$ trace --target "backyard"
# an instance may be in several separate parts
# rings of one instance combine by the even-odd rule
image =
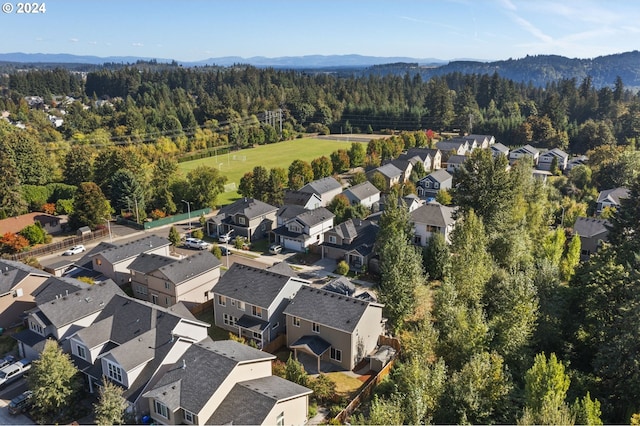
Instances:
[[[292,162],[297,159],[303,160],[308,162],[323,155],[328,156],[334,151],[341,149],[349,149],[351,142],[310,138],[298,139],[260,146],[211,157],[180,163],[178,168],[185,174],[189,171],[203,165],[218,168],[223,176],[227,177],[227,192],[220,194],[217,201],[219,205],[229,204],[238,198],[237,187],[242,176],[257,166],[263,166],[267,168],[280,167],[287,169]],[[231,184],[235,184],[235,189],[231,188]]]

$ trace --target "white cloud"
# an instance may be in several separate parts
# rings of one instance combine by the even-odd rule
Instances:
[[[131,46],[139,47],[143,47],[144,45],[143,43],[135,42],[131,44],[133,45]]]
[[[69,41],[75,43],[79,42],[79,39],[77,38],[70,38]]]

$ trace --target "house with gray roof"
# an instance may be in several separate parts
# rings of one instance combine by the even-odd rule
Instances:
[[[322,244],[325,232],[333,227],[335,215],[325,208],[321,207],[313,210],[307,210],[288,220],[277,219],[284,224],[272,231],[272,236],[269,240],[279,243],[283,248],[299,252],[304,252],[310,250],[314,247]]]
[[[320,361],[328,361],[347,370],[353,370],[359,362],[376,349],[379,336],[383,334],[385,325],[382,315],[383,305],[303,285],[285,309],[287,337],[287,346],[294,351],[296,359],[299,351],[316,357],[320,372]]]
[[[309,210],[317,208],[322,206],[322,201],[321,196],[314,192],[305,192],[301,191],[285,190],[283,201],[283,205],[293,205],[300,206],[304,208]]]
[[[605,208],[611,208],[616,209],[620,207],[621,203],[620,204],[621,199],[628,198],[629,196],[629,190],[624,187],[618,187],[620,188],[615,188],[601,191],[598,196],[597,201],[596,214],[600,215]]]
[[[411,219],[413,226],[414,238],[413,240],[414,244],[425,247],[433,234],[438,233],[442,234],[446,241],[449,242],[451,232],[453,231],[455,224],[454,214],[455,210],[454,208],[442,205],[434,201],[427,203],[410,213]]]
[[[148,402],[148,411],[155,423],[172,424],[249,424],[253,425],[272,424],[305,424],[307,419],[309,389],[272,375],[271,363],[276,357],[234,341],[215,341],[207,340],[191,345],[174,363],[162,366],[159,375],[160,379],[153,383],[143,395]]]
[[[153,234],[123,244],[113,245],[105,245],[103,250],[97,251],[93,251],[85,257],[91,260],[91,266],[93,270],[99,272],[105,277],[111,279],[119,285],[123,285],[130,281],[129,265],[142,253],[155,254],[166,256],[170,256],[170,240]]]
[[[465,155],[451,155],[447,160],[447,164],[446,171],[452,174],[463,165],[467,158],[467,156]]]
[[[516,161],[521,158],[527,157],[531,158],[533,164],[535,167],[538,163],[538,160],[540,155],[540,151],[532,146],[528,144],[523,146],[516,149],[510,151],[509,156],[509,160],[512,165]]]
[[[451,155],[464,155],[472,150],[470,146],[468,141],[463,139],[450,139],[437,142],[436,146],[443,154],[443,156],[447,158]]]
[[[220,277],[221,262],[210,252],[205,250],[185,258],[166,257],[159,255],[142,253],[129,267],[131,278],[131,284],[134,297],[166,307],[182,302],[188,308],[208,301],[211,297],[211,291]]]
[[[64,351],[69,349],[67,338],[80,329],[89,326],[96,318],[107,303],[116,295],[125,293],[111,280],[92,285],[78,285],[75,289],[69,288],[55,295],[53,287],[39,295],[39,302],[36,307],[26,312],[27,316],[26,323],[28,328],[15,334],[14,338],[18,341],[18,348],[21,356],[33,359],[37,358],[44,347],[47,338],[53,338],[60,342]],[[59,278],[51,278],[57,281]],[[58,286],[58,291],[62,290]]]
[[[238,334],[240,336],[256,342],[259,348],[270,342],[285,331],[285,321],[282,313],[285,307],[301,286],[309,281],[286,274],[279,273],[272,270],[266,270],[234,263],[220,279],[217,285],[213,288],[214,306],[214,322],[216,326]]]
[[[537,169],[543,170],[550,171],[555,160],[558,171],[563,171],[566,169],[569,157],[567,153],[557,148],[552,149],[547,151],[540,154],[538,160]]]
[[[416,189],[418,196],[425,199],[434,198],[440,190],[450,190],[452,187],[452,175],[446,169],[441,169],[433,172],[416,183]]]
[[[250,241],[259,240],[265,238],[274,225],[278,208],[269,204],[253,198],[244,197],[228,205],[222,207],[219,211],[217,215],[208,219],[206,227],[208,235],[222,235],[232,231],[234,236],[238,236],[243,237]]]
[[[590,256],[598,250],[602,243],[608,241],[609,228],[610,224],[607,220],[603,219],[584,217],[577,217],[573,229],[573,233],[579,235],[581,242],[581,260],[588,260]]]
[[[324,239],[321,250],[322,257],[333,259],[337,261],[344,260],[349,264],[350,269],[358,271],[368,267],[370,261],[374,256],[374,250],[375,242],[379,228],[376,222],[358,219],[348,219],[348,220],[325,232]]]
[[[474,146],[475,148],[482,149],[486,149],[491,147],[495,143],[495,136],[491,135],[468,134],[458,138],[469,141],[470,146]]]
[[[441,168],[441,161],[442,155],[439,149],[422,148],[410,148],[404,153],[399,156],[398,159],[403,160],[407,160],[411,161],[416,158],[422,163],[423,167],[426,171],[430,171],[435,170]]]
[[[386,164],[381,166],[368,172],[367,173],[367,178],[370,180],[372,176],[376,173],[380,173],[385,180],[385,184],[386,188],[390,188],[395,185],[401,183],[403,175],[403,171],[390,162]]]
[[[333,177],[327,177],[310,182],[298,190],[301,192],[305,192],[314,193],[321,197],[321,201],[320,206],[324,207],[332,201],[334,197],[342,192],[342,184]]]
[[[352,205],[360,204],[368,208],[372,208],[372,206],[380,200],[380,191],[372,184],[368,181],[366,181],[348,188],[343,191],[343,195],[346,196],[349,201]]]
[[[401,182],[405,182],[409,180],[411,173],[413,169],[414,160],[412,163],[411,159],[404,160],[400,159],[396,159],[389,162],[402,171]]]
[[[501,143],[495,143],[491,145],[490,144],[491,153],[492,151],[492,156],[495,157],[499,155],[505,155],[508,159],[509,153],[509,148],[504,145]]]
[[[0,259],[0,327],[6,329],[21,323],[23,312],[36,306],[34,299],[34,293],[48,280],[51,275],[41,270],[32,267],[20,262],[4,259]]]
[[[567,163],[567,166],[564,171],[566,175],[567,174],[571,171],[572,168],[577,166],[580,165],[587,165],[589,160],[587,156],[585,155],[578,155],[580,156],[575,156],[570,158]]]
[[[166,308],[119,294],[106,303],[92,323],[81,329],[69,337],[70,352],[73,362],[85,378],[85,384],[91,393],[96,393],[104,378],[123,387],[123,397],[127,403],[127,411],[134,414],[139,421],[142,414],[148,412],[148,401],[142,397],[143,392],[156,381],[160,379],[163,366],[174,363],[193,344],[208,339],[207,331],[209,324],[198,320],[180,303]]]

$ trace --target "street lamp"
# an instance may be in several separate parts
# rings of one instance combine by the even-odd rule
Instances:
[[[187,204],[188,210],[188,225],[189,233],[190,235],[191,227],[191,221],[190,210],[190,206],[191,202],[183,200],[180,200],[183,202]]]
[[[232,229],[225,235],[227,235],[227,239],[225,240],[226,254],[226,264],[227,270],[229,267],[229,246],[230,237],[233,232],[233,229]]]
[[[110,220],[106,218],[103,218],[103,220],[105,220],[107,224],[109,236],[109,240],[111,244],[112,242],[112,235],[110,225]]]

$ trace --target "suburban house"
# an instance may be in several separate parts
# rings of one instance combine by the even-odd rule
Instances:
[[[413,169],[413,164],[411,160],[404,160],[396,159],[389,162],[402,171],[401,182],[405,182],[409,180]]]
[[[601,191],[599,194],[597,200],[596,214],[599,215],[606,207],[613,208],[617,209],[621,205],[620,200],[629,197],[629,190],[624,187],[620,187]]]
[[[464,155],[472,150],[470,146],[468,141],[463,139],[451,139],[437,142],[436,146],[444,155],[447,159],[451,155]]]
[[[538,149],[535,148],[528,144],[521,147],[510,151],[509,156],[510,163],[512,163],[523,157],[530,157],[534,166],[538,165],[538,161],[540,153]]]
[[[332,201],[334,197],[342,192],[342,187],[341,183],[332,177],[327,177],[310,182],[298,190],[301,192],[314,193],[321,197],[321,206],[324,207]]]
[[[312,246],[317,246],[323,242],[324,231],[333,228],[335,215],[325,208],[321,207],[314,210],[307,210],[297,215],[272,231],[275,241],[283,246],[283,248],[299,252],[304,252]]]
[[[0,259],[0,327],[4,329],[21,324],[22,317],[24,312],[36,306],[34,293],[46,283],[50,276],[50,274],[20,262],[2,259]]]
[[[424,204],[424,200],[423,200],[414,194],[408,194],[398,199],[398,205],[404,205],[410,213]]]
[[[455,139],[459,139],[468,140],[470,147],[473,147],[481,149],[486,149],[490,147],[495,144],[495,137],[491,135],[487,135],[469,134]]]
[[[388,163],[384,165],[372,170],[367,173],[367,177],[370,181],[372,176],[376,173],[380,173],[383,177],[385,181],[386,188],[390,188],[393,186],[402,182],[403,171],[391,163]]]
[[[587,165],[588,161],[588,157],[585,155],[581,155],[570,158],[569,161],[568,159],[567,165],[564,171],[564,172],[568,174],[571,170],[572,168],[577,166],[580,165]]]
[[[166,307],[171,306],[182,301],[187,308],[206,302],[211,296],[210,292],[219,279],[221,263],[211,252],[205,250],[185,258],[180,259],[153,254],[142,253],[129,267],[131,278],[131,284],[134,297]]]
[[[217,285],[213,288],[214,304],[214,324],[219,327],[256,342],[260,349],[285,331],[285,320],[282,312],[291,298],[297,293],[301,286],[309,281],[288,275],[266,270],[234,263],[220,279]]]
[[[0,220],[0,235],[4,235],[6,233],[11,233],[16,234],[24,228],[38,222],[48,234],[61,233],[63,224],[67,222],[60,217],[40,212],[32,212],[25,214]]]
[[[84,257],[90,258],[92,263],[92,269],[100,273],[105,277],[111,279],[119,285],[122,285],[130,281],[129,265],[142,253],[163,255],[168,257],[170,254],[170,242],[168,239],[154,235],[150,235],[119,245],[114,245],[104,246],[103,250],[91,252]]]
[[[561,171],[565,170],[567,166],[569,155],[565,152],[557,148],[554,148],[539,155],[537,167],[542,170],[550,171],[552,167],[553,162],[556,161],[557,169]]]
[[[590,256],[598,250],[602,242],[607,242],[609,231],[608,227],[610,224],[607,220],[594,218],[582,217],[577,217],[573,229],[573,233],[579,235],[581,242],[581,260],[588,260]]]
[[[385,325],[382,315],[383,305],[303,285],[285,309],[287,337],[287,346],[294,351],[296,360],[300,352],[316,357],[319,373],[321,361],[328,361],[347,370],[353,370],[360,361],[373,352],[377,346],[379,336],[384,333]]]
[[[372,184],[368,181],[364,182],[348,188],[343,191],[343,195],[346,196],[349,201],[352,205],[360,204],[368,208],[372,208],[374,204],[380,202],[380,191]]]
[[[467,156],[465,155],[451,155],[447,160],[447,164],[446,171],[451,174],[452,174],[459,168],[463,165],[467,158]]]
[[[509,155],[509,148],[504,145],[501,143],[495,143],[490,145],[491,153],[492,151],[492,156],[495,157],[499,155],[503,155],[507,157],[508,159]]]
[[[455,210],[454,208],[442,205],[436,202],[430,202],[411,212],[411,221],[413,225],[414,239],[414,243],[420,246],[425,247],[433,234],[438,233],[442,234],[446,241],[450,243],[450,234],[454,228],[455,224],[454,214]]]
[[[276,213],[279,208],[253,198],[247,198],[245,197],[221,208],[216,216],[207,219],[207,231],[208,235],[220,235],[232,232],[234,236],[244,237],[249,241],[253,241],[265,238],[271,230],[276,219]]]
[[[416,184],[417,195],[423,198],[434,198],[440,190],[448,190],[452,188],[452,175],[444,169],[440,169],[433,172],[422,179]]]
[[[161,377],[162,367],[167,364],[174,364],[190,345],[206,339],[209,324],[196,320],[186,308],[180,303],[169,308],[165,308],[120,294],[115,294],[102,308],[92,322],[70,336],[69,341],[71,357],[84,379],[85,386],[91,394],[97,392],[105,378],[123,387],[123,397],[127,404],[127,411],[135,415],[138,420],[148,412],[148,401],[141,396],[147,388]]]
[[[290,190],[285,190],[283,201],[283,205],[294,205],[301,206],[307,210],[311,210],[320,207],[322,203],[322,199],[317,193],[311,192],[294,191]]]
[[[339,260],[345,260],[349,265],[351,269],[357,270],[361,270],[369,265],[369,262],[374,255],[374,250],[375,242],[379,228],[378,224],[372,221],[357,219],[348,219],[325,233],[322,245],[322,257]]]
[[[439,149],[421,148],[409,148],[407,151],[399,156],[398,159],[407,160],[415,159],[417,157],[422,163],[425,170],[428,171],[436,170],[441,168],[441,163],[442,155]]]
[[[273,375],[271,366],[275,356],[234,341],[213,341],[209,339],[189,346],[173,363],[161,366],[160,379],[147,389],[142,396],[149,402],[147,409],[155,424],[191,424],[195,425],[216,424],[279,425],[301,425],[307,422],[308,396],[313,392],[307,388]]]
[[[48,291],[36,297],[36,307],[27,312],[27,329],[14,334],[14,338],[18,341],[19,356],[33,359],[37,358],[44,347],[47,338],[53,338],[57,340],[65,351],[70,352],[68,338],[80,329],[87,327],[92,323],[106,305],[116,295],[124,293],[111,279],[97,284],[65,289],[64,293],[56,294]]]

